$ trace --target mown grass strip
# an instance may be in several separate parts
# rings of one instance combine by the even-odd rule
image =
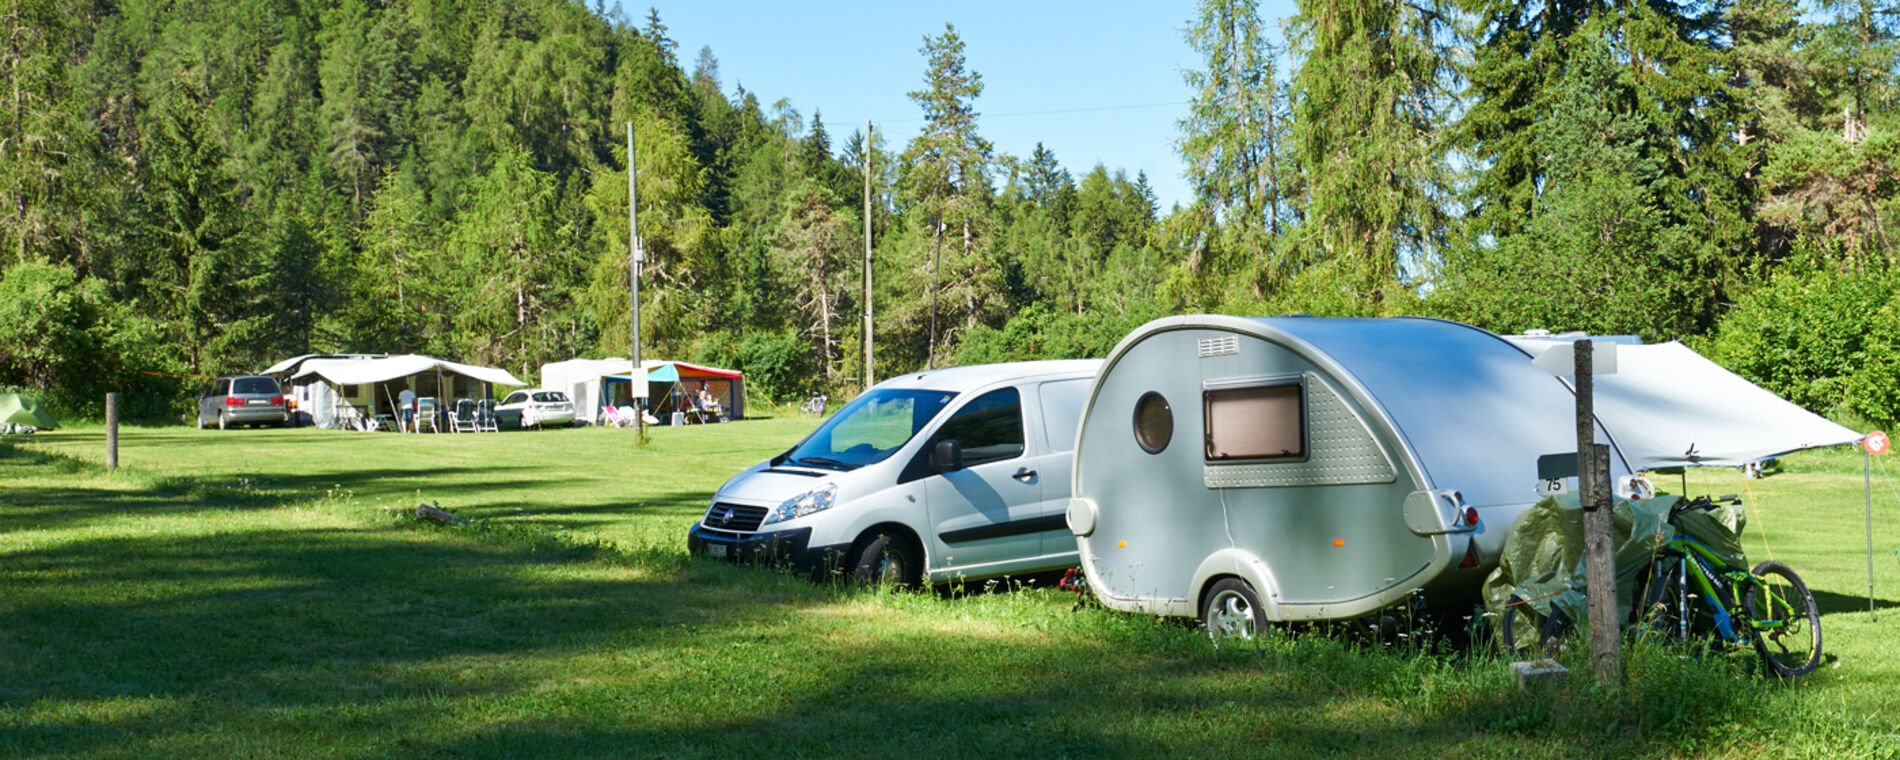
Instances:
[[[615,484],[626,507],[598,512],[639,527],[601,532],[568,522],[559,497],[537,495],[521,512],[478,499],[452,507],[476,523],[443,529],[410,519],[409,482],[485,495],[497,477],[580,497],[595,493],[526,475],[511,462],[587,458],[603,443],[578,430],[532,436],[533,453],[511,446],[464,452],[466,471],[435,476],[431,451],[395,436],[352,437],[361,459],[404,472],[400,486],[291,458],[261,430],[257,440],[208,438],[166,444],[170,458],[108,475],[55,438],[0,448],[0,481],[14,486],[0,508],[0,616],[0,754],[35,756],[717,756],[761,753],[794,757],[895,755],[1174,756],[1184,753],[1424,757],[1612,756],[1891,757],[1891,687],[1850,677],[1886,654],[1886,621],[1856,632],[1849,612],[1830,612],[1825,624],[1842,667],[1790,686],[1752,675],[1750,654],[1687,657],[1680,649],[1632,647],[1628,687],[1606,693],[1580,679],[1551,692],[1522,697],[1492,654],[1418,644],[1381,646],[1326,632],[1277,631],[1249,645],[1216,647],[1181,623],[1106,612],[1050,590],[952,596],[847,589],[685,557],[674,522],[697,506],[661,507],[640,483],[663,479],[632,464]],[[1830,541],[1803,538],[1816,522],[1767,523],[1777,549],[1799,559]],[[704,468],[653,485],[664,492],[709,494],[728,470]],[[677,461],[717,460],[731,440],[663,441]],[[1841,474],[1818,473],[1822,491],[1840,488]],[[1795,473],[1761,482],[1777,489]]]

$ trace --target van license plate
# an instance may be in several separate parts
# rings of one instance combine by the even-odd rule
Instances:
[[[266,405],[269,403],[268,400],[262,399],[251,399],[246,402],[251,405]]]
[[[728,547],[723,544],[713,543],[708,545],[709,552],[710,556],[722,558],[728,556]]]

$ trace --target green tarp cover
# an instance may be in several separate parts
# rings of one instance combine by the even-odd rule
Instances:
[[[30,426],[38,428],[55,428],[59,425],[52,416],[38,405],[34,399],[17,393],[0,393],[0,425],[8,424]]]
[[[1560,609],[1581,627],[1587,622],[1586,572],[1583,560],[1583,514],[1575,492],[1544,498],[1521,516],[1508,536],[1498,567],[1484,582],[1482,592],[1488,611],[1500,615],[1509,597],[1514,594],[1525,601],[1541,616],[1548,616],[1553,607]],[[1667,512],[1681,497],[1665,496],[1639,501],[1613,500],[1614,563],[1616,578],[1619,620],[1627,620],[1637,578],[1657,551],[1674,538],[1676,531],[1666,520]]]
[[[1700,542],[1726,561],[1737,566],[1748,567],[1740,538],[1746,523],[1746,514],[1744,506],[1738,503],[1718,502],[1712,510],[1692,509],[1677,515],[1672,524],[1677,531]]]

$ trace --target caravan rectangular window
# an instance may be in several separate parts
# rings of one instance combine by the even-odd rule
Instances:
[[[1279,459],[1299,459],[1307,456],[1304,413],[1304,385],[1298,381],[1271,385],[1204,390],[1205,454],[1207,461]]]

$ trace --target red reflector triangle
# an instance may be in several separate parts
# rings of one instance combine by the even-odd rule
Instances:
[[[1464,569],[1479,567],[1479,558],[1477,549],[1475,543],[1475,539],[1469,539],[1465,556],[1458,566],[1459,569]]]

